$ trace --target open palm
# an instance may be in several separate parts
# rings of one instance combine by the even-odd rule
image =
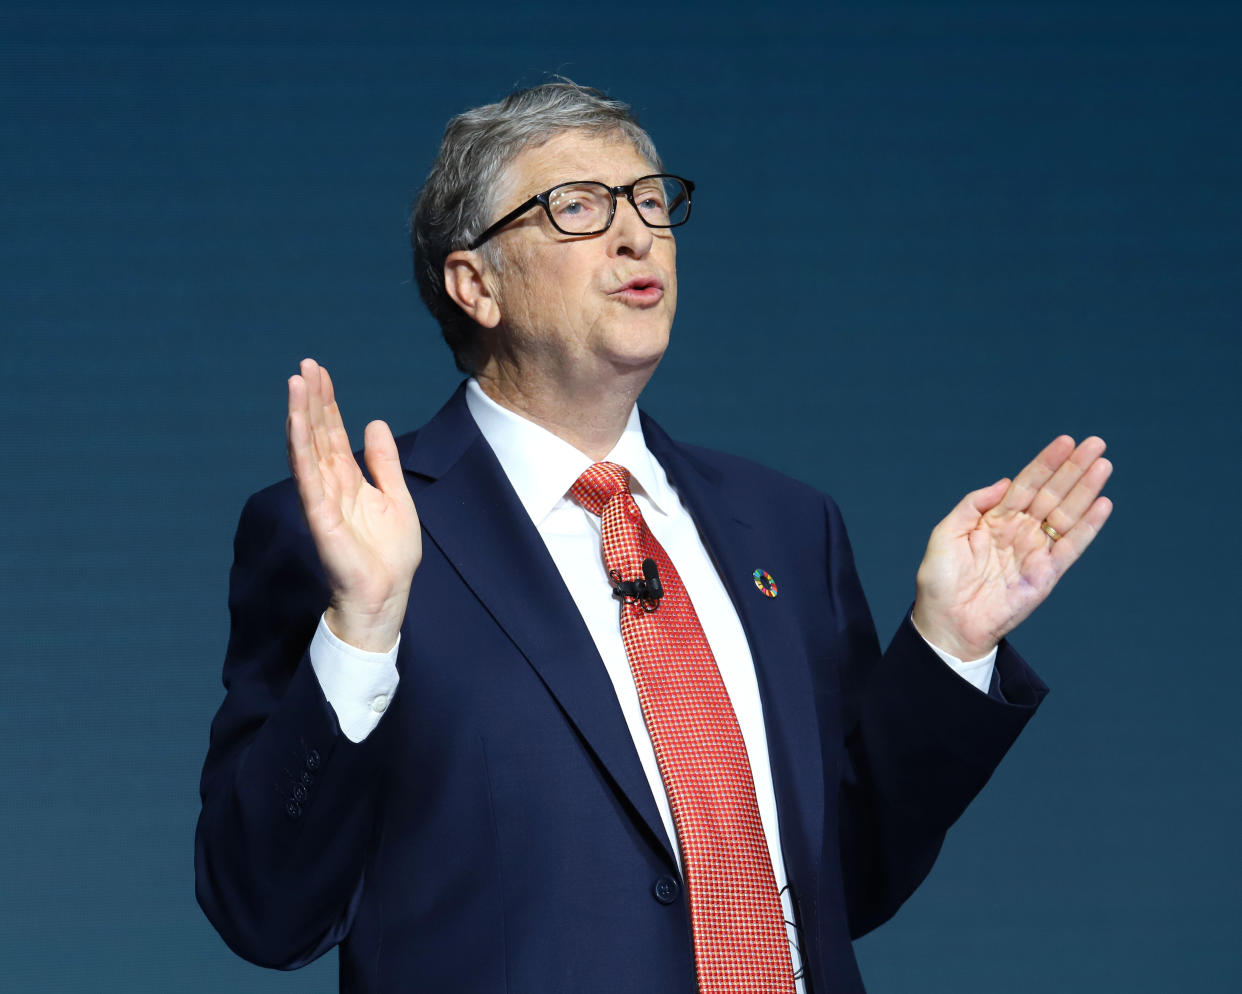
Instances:
[[[1111,501],[1099,495],[1113,468],[1103,456],[1105,442],[1093,435],[1077,446],[1069,436],[1059,436],[1011,481],[1005,479],[967,495],[933,531],[918,575],[913,622],[927,640],[966,661],[984,656],[1043,601],[1064,573],[1074,563],[1102,528],[1112,509]]]
[[[421,559],[421,532],[415,507],[406,485],[391,430],[382,420],[369,423],[364,434],[364,459],[373,484],[364,477],[351,450],[328,370],[309,358],[289,381],[289,409],[287,427],[289,461],[303,508],[332,596],[325,619],[340,639],[365,650],[386,651],[394,645],[404,615],[412,577]]]

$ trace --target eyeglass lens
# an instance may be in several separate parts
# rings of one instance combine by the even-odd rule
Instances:
[[[607,186],[602,183],[583,181],[564,184],[553,189],[548,196],[548,210],[556,227],[568,234],[588,234],[602,231],[608,226],[612,203],[612,196]],[[653,227],[671,227],[682,223],[688,215],[689,195],[683,183],[674,177],[651,177],[642,179],[634,186],[633,201],[645,223]]]

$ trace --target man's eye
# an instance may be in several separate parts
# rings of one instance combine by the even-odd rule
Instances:
[[[600,198],[590,194],[574,193],[561,196],[554,199],[551,204],[553,212],[557,218],[573,218],[578,219],[596,214],[601,209]]]
[[[554,214],[559,221],[572,222],[577,225],[592,221],[600,216],[600,205],[592,198],[572,198],[554,204]]]
[[[663,196],[649,195],[635,201],[641,216],[653,223],[662,224],[666,223],[668,219],[668,212],[666,204],[666,200]]]
[[[667,214],[668,206],[667,192],[660,183],[645,182],[634,190],[634,202],[638,209],[644,216],[654,218],[658,217],[662,218]]]

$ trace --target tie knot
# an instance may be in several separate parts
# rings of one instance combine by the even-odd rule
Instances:
[[[619,494],[629,494],[629,471],[620,465],[606,462],[597,462],[584,471],[570,489],[569,493],[571,497],[590,512],[601,516],[608,501]]]

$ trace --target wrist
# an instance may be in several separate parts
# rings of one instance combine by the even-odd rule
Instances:
[[[399,598],[391,598],[378,608],[362,608],[346,603],[333,603],[324,612],[324,621],[333,635],[341,641],[355,648],[371,652],[389,652],[397,642],[404,617],[407,597],[403,595]]]
[[[911,622],[917,632],[930,646],[963,662],[970,662],[982,659],[990,654],[997,648],[998,640],[988,638],[982,639],[971,639],[963,636],[955,626],[929,611],[916,600],[911,616]]]

